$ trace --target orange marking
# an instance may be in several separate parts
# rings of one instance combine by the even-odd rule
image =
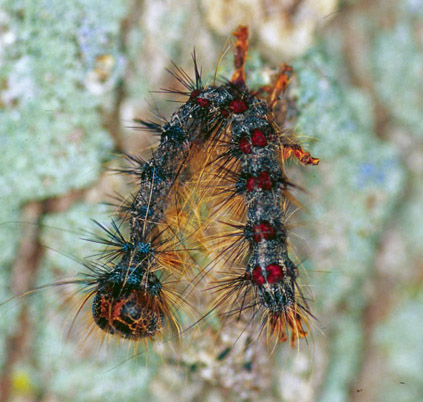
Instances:
[[[276,104],[278,100],[278,96],[285,91],[289,84],[291,74],[293,70],[291,66],[283,63],[281,67],[281,71],[273,87],[265,87],[267,92],[272,91],[269,98],[269,106],[272,110]]]
[[[287,315],[287,320],[289,325],[291,329],[291,347],[295,347],[296,340],[307,336],[307,331],[304,330],[302,326],[302,320],[300,316],[296,313],[293,311],[289,311]]]
[[[291,347],[295,346],[297,339],[303,338],[307,336],[307,332],[303,328],[303,319],[295,310],[295,308],[289,307],[286,312],[274,313],[270,313],[270,325],[271,333],[275,334],[280,342],[286,342],[288,339],[288,327],[291,333],[290,341]],[[308,321],[304,320],[306,326]]]
[[[300,162],[301,164],[306,165],[318,165],[319,163],[319,158],[313,158],[310,154],[310,153],[303,150],[300,145],[294,144],[292,145],[284,145],[283,152],[283,157],[284,159],[288,159],[291,155],[295,156]]]
[[[231,83],[241,87],[246,85],[245,66],[246,59],[248,50],[248,26],[239,26],[236,31],[233,32],[233,36],[237,37],[234,54],[234,64],[235,70],[233,74],[231,79]]]

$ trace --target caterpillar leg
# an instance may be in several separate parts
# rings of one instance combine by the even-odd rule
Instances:
[[[237,37],[234,54],[234,65],[235,69],[231,79],[231,83],[237,86],[242,87],[246,85],[245,66],[246,59],[248,50],[248,27],[244,26],[239,26],[236,31],[233,32],[233,36]]]
[[[274,84],[270,86],[266,86],[259,89],[258,93],[269,93],[268,104],[270,110],[273,110],[281,93],[285,92],[289,84],[293,71],[292,66],[282,63],[281,70]],[[283,159],[285,160],[294,155],[303,165],[318,165],[319,159],[311,156],[309,152],[304,151],[300,145],[293,143],[295,144],[283,144]]]
[[[289,84],[290,80],[293,70],[292,66],[282,63],[281,70],[276,81],[274,85],[269,87],[265,88],[265,92],[269,92],[270,94],[268,102],[269,108],[271,110],[273,110],[275,106],[278,101],[278,98],[281,93],[285,91]]]
[[[318,165],[319,163],[319,158],[315,158],[311,156],[309,152],[304,151],[300,145],[296,144],[284,144],[283,147],[283,159],[287,159],[291,156],[293,156],[297,158],[301,164],[306,165]]]

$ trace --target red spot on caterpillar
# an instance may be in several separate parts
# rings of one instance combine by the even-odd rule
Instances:
[[[233,113],[238,114],[244,113],[248,108],[246,103],[242,100],[240,99],[236,99],[232,101],[231,101],[229,105],[229,108]]]
[[[259,242],[264,239],[265,240],[271,240],[275,238],[276,233],[275,229],[269,222],[263,221],[263,222],[259,224],[254,226],[253,230],[254,234],[253,235],[254,241]]]
[[[271,189],[273,184],[270,176],[268,172],[261,172],[257,180],[257,183],[258,187],[264,190],[269,190]]]
[[[252,151],[251,145],[250,144],[247,138],[243,137],[244,138],[241,138],[239,142],[239,146],[241,151],[246,154],[250,154]]]
[[[260,266],[256,266],[253,271],[252,276],[253,281],[259,285],[263,285],[265,283],[265,279],[261,271],[261,267]]]
[[[279,282],[283,279],[284,274],[281,266],[275,264],[271,264],[266,267],[267,277],[267,282],[271,284]]]
[[[197,89],[193,91],[192,91],[190,95],[190,99],[193,99],[197,97],[201,92],[201,91]]]
[[[248,191],[252,191],[256,188],[259,188],[264,190],[268,190],[272,189],[273,185],[271,178],[268,172],[261,172],[259,176],[257,177],[250,177],[248,178],[246,183],[246,187]]]
[[[256,178],[254,177],[250,177],[247,179],[246,186],[247,190],[251,192],[252,191],[253,191],[256,186]]]
[[[263,132],[262,131],[258,129],[254,129],[251,135],[251,141],[254,147],[265,147],[267,144],[267,140]]]
[[[204,98],[197,98],[196,101],[199,106],[205,108],[207,108],[210,104],[209,100],[208,100]]]

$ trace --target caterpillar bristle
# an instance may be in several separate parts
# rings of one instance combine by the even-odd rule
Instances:
[[[166,69],[166,71],[184,87],[186,91],[181,90],[177,88],[163,88],[159,91],[154,92],[169,94],[185,96],[191,96],[191,94],[196,91],[199,91],[203,88],[201,76],[201,72],[198,68],[198,64],[196,58],[195,49],[192,56],[194,68],[195,80],[193,80],[189,74],[183,69],[176,64],[177,63],[172,62],[172,69]]]
[[[162,129],[163,121],[162,124],[153,121],[140,119],[134,119],[134,123],[135,122],[141,125],[134,128],[144,130],[151,132],[153,134],[160,134],[162,133]]]
[[[103,231],[103,235],[98,235],[94,233],[89,233],[90,237],[83,238],[83,240],[102,245],[107,247],[96,254],[92,256],[94,257],[96,256],[108,262],[112,262],[115,259],[122,256],[122,254],[126,252],[129,247],[131,247],[131,243],[127,241],[121,232],[116,222],[112,218],[111,224],[111,228],[109,228],[95,220],[92,221]]]

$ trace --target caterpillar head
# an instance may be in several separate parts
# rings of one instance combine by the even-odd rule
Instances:
[[[162,285],[154,273],[146,274],[139,269],[118,264],[110,273],[106,273],[98,282],[98,286],[92,304],[92,313],[94,321],[99,328],[108,333],[117,335],[123,338],[135,340],[153,336],[159,333],[165,324],[165,316],[164,299],[162,293]]]

